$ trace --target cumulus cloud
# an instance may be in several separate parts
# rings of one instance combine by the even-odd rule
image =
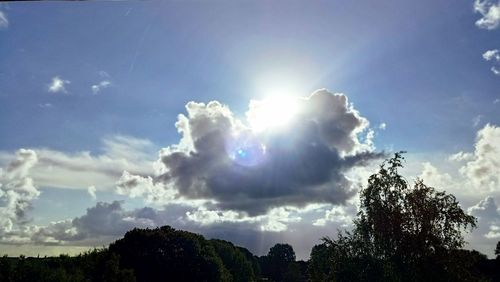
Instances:
[[[179,115],[176,127],[182,136],[179,143],[161,150],[157,166],[157,176],[153,179],[134,180],[141,189],[128,185],[126,189],[118,187],[119,193],[134,195],[143,194],[143,190],[158,192],[154,185],[160,183],[169,189],[175,189],[175,197],[188,200],[212,200],[216,210],[232,210],[245,212],[253,216],[265,213],[275,207],[288,206],[304,206],[311,203],[343,204],[356,193],[345,173],[356,167],[365,165],[371,160],[380,158],[383,154],[373,152],[372,138],[374,133],[368,129],[369,123],[349,102],[345,95],[331,93],[326,90],[318,90],[309,97],[297,99],[298,109],[287,127],[273,128],[256,132],[243,121],[235,117],[228,107],[215,101],[206,104],[190,102],[186,105],[187,115]],[[252,111],[259,111],[256,107],[261,104],[253,104],[246,116],[252,116]],[[126,173],[124,178],[132,178]]]
[[[119,201],[111,202],[98,202],[95,206],[88,208],[84,215],[71,219],[56,221],[44,226],[26,225],[5,236],[0,236],[0,243],[20,245],[29,244],[57,246],[102,246],[122,237],[125,232],[135,227],[142,228],[152,228],[157,226],[170,225],[176,228],[200,233],[210,238],[218,238],[230,240],[236,244],[247,247],[253,252],[260,255],[264,254],[277,242],[288,242],[294,245],[298,257],[306,259],[313,245],[319,243],[321,237],[327,234],[333,234],[338,228],[347,226],[344,223],[350,215],[342,211],[340,219],[331,213],[329,224],[310,225],[318,213],[324,213],[331,207],[327,205],[313,205],[300,209],[292,207],[283,207],[275,208],[266,215],[261,215],[254,217],[249,217],[240,212],[207,210],[203,207],[195,208],[181,204],[170,204],[161,209],[147,207],[129,210],[124,208],[124,203]]]
[[[479,130],[477,135],[473,159],[460,169],[460,172],[465,176],[477,187],[482,187],[482,189],[492,191],[500,188],[500,127],[488,124],[483,129]]]
[[[470,152],[461,151],[448,157],[454,167],[445,172],[439,170],[433,165],[427,162],[423,164],[424,168],[420,177],[427,181],[431,181],[433,185],[449,190],[464,196],[464,198],[470,198],[485,197],[494,193],[500,197],[500,127],[494,125],[486,124],[482,129],[478,130],[474,146],[474,150]]]
[[[20,233],[18,237],[25,238],[25,242],[30,242],[38,244],[68,244],[72,245],[91,244],[98,245],[106,242],[107,243],[121,236],[126,232],[135,227],[142,228],[158,226],[164,222],[156,222],[156,211],[149,208],[144,208],[130,211],[124,210],[122,202],[114,201],[110,203],[102,202],[98,202],[94,207],[88,208],[86,213],[82,216],[71,219],[53,222],[46,226],[32,226]]]
[[[476,21],[476,25],[480,28],[491,30],[495,29],[499,26],[500,22],[500,1],[497,2],[493,0],[476,0],[474,4],[474,8],[475,12],[481,14],[482,17]]]
[[[153,183],[153,178],[149,176],[144,177],[142,176],[132,174],[127,171],[124,171],[121,177],[116,183],[116,192],[121,195],[126,195],[132,198],[140,197],[145,199],[147,203],[167,203],[175,199],[176,194],[177,194],[176,190],[166,186],[162,183]]]
[[[0,235],[12,232],[16,226],[21,225],[27,221],[26,213],[31,207],[31,202],[38,197],[40,193],[33,183],[33,181],[29,176],[30,169],[34,166],[37,161],[37,156],[35,152],[31,150],[22,149],[18,150],[14,159],[7,165],[5,169],[0,169]]]
[[[56,76],[52,78],[52,82],[48,84],[48,91],[52,93],[67,93],[67,91],[65,87],[66,85],[72,83],[68,80],[65,80],[60,78],[59,76]]]
[[[500,237],[500,216],[495,199],[500,200],[500,128],[499,126],[487,124],[479,130],[478,129],[473,151],[467,152],[461,151],[448,157],[450,167],[443,167],[443,169],[439,169],[431,163],[424,163],[422,172],[420,176],[427,184],[447,191],[457,196],[461,203],[469,207],[468,211],[473,215],[478,217],[478,229],[471,234],[467,235],[467,240],[471,241],[471,247],[478,249],[487,254],[492,255],[493,246]]]
[[[115,184],[125,170],[137,175],[145,176],[154,174],[153,165],[154,153],[157,149],[155,145],[148,140],[135,138],[128,136],[108,136],[102,140],[101,152],[96,154],[88,152],[76,152],[72,153],[64,152],[43,148],[35,148],[33,149],[37,154],[39,162],[32,168],[31,176],[39,186],[66,189],[78,189],[85,190],[90,186],[97,186],[98,189],[111,190],[115,187]],[[13,152],[0,151],[0,163],[7,163],[13,156]]]
[[[468,209],[468,212],[478,218],[478,229],[468,236],[473,245],[481,249],[488,254],[492,254],[495,245],[500,238],[500,213],[494,197],[488,196],[476,204]]]
[[[8,27],[9,26],[9,22],[7,17],[5,13],[6,12],[4,12],[0,10],[0,29],[4,29]]]

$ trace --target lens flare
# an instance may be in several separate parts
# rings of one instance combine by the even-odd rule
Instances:
[[[239,165],[248,167],[255,166],[261,164],[265,160],[266,150],[265,145],[258,140],[254,137],[249,134],[241,134],[237,136],[234,136],[226,141],[226,151],[230,159],[235,163]]]

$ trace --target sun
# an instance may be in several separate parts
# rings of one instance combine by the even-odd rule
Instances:
[[[253,131],[260,132],[272,129],[281,128],[289,124],[298,111],[298,103],[297,98],[282,96],[271,96],[261,100],[251,100],[248,113],[246,113],[248,122]]]

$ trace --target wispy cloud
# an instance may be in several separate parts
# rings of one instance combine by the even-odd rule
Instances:
[[[0,10],[0,29],[4,29],[8,27],[9,26],[9,22],[7,17],[5,13],[6,12],[4,12]]]
[[[482,56],[484,60],[493,63],[491,64],[495,64],[489,69],[496,75],[500,75],[500,68],[499,70],[500,62],[500,51],[497,49],[491,49],[493,50],[488,50],[485,52],[484,52]]]
[[[48,91],[52,93],[67,93],[67,91],[65,87],[66,85],[72,83],[68,80],[65,80],[59,77],[60,76],[56,76],[52,78],[52,82],[48,84]]]
[[[96,84],[92,85],[91,87],[93,94],[98,94],[101,90],[109,87],[110,85],[111,87],[111,82],[108,80],[104,80]]]
[[[92,185],[88,187],[87,190],[88,193],[92,198],[93,199],[95,200],[96,198],[96,187]]]
[[[121,136],[113,136],[102,139],[102,154],[92,154],[89,152],[75,152],[71,153],[58,151],[44,148],[36,148],[32,150],[38,155],[38,163],[31,169],[31,175],[36,183],[42,187],[50,187],[66,189],[78,189],[85,190],[88,186],[98,185],[95,189],[106,190],[110,190],[115,187],[115,184],[125,170],[138,175],[151,175],[153,172],[153,163],[151,159],[154,158],[154,152],[156,148],[150,141],[131,137]],[[4,151],[0,151],[0,164],[5,164],[15,156],[12,152]]]
[[[102,80],[98,83],[92,85],[91,88],[92,91],[95,96],[97,94],[104,89],[109,87],[112,86],[112,82],[111,82],[109,73],[103,70],[102,70],[98,72],[98,74],[101,79]]]

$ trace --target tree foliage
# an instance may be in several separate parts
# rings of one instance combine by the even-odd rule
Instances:
[[[176,230],[168,225],[163,227],[154,229],[134,229],[126,233],[123,238],[113,243],[108,247],[110,251],[119,255],[122,263],[125,267],[134,269],[138,281],[154,281],[161,277],[168,277],[173,281],[231,281],[231,276],[229,272],[225,267],[211,244],[200,235],[184,231]]]
[[[476,227],[476,218],[465,213],[454,196],[437,190],[424,184],[423,180],[419,179],[411,186],[398,170],[403,167],[403,159],[401,151],[381,164],[379,171],[369,177],[367,186],[360,191],[360,209],[352,232],[339,233],[338,238],[334,240],[325,237],[322,247],[314,247],[311,257],[310,276],[317,281],[321,279],[340,280],[372,280],[397,281],[422,280],[427,273],[435,278],[438,273],[442,277],[452,277],[450,271],[452,264],[447,256],[464,246],[462,231]],[[326,266],[322,260],[329,260]]]

